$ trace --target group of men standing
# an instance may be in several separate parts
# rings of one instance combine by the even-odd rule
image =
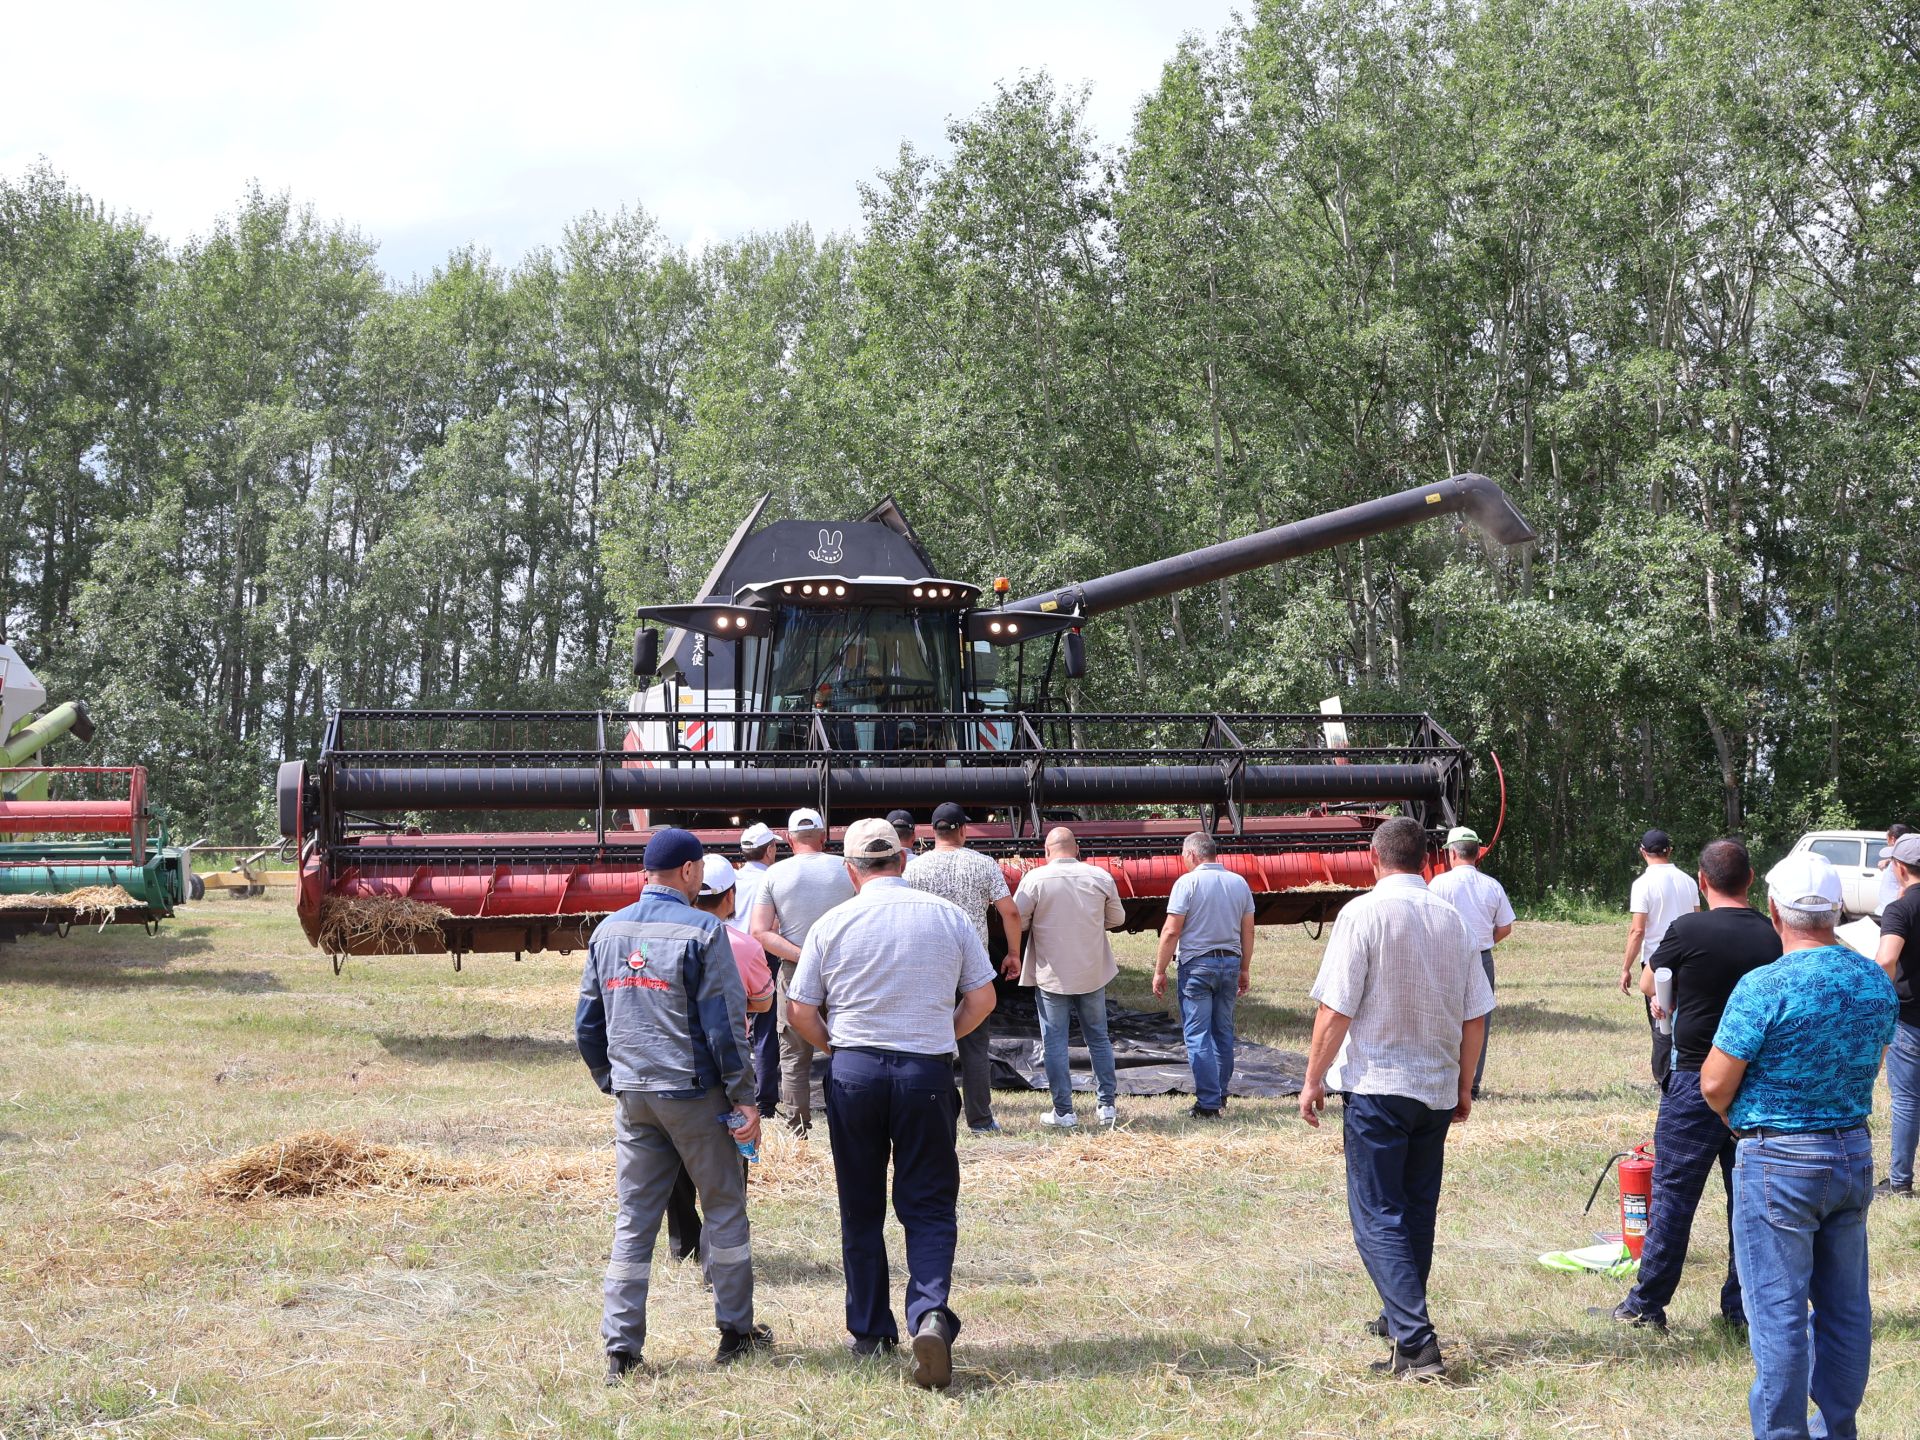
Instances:
[[[652,1250],[663,1215],[675,1258],[698,1257],[714,1290],[723,1364],[772,1342],[767,1327],[754,1323],[744,1166],[733,1151],[757,1141],[762,1120],[781,1112],[797,1137],[811,1133],[813,1055],[830,1050],[823,1096],[840,1208],[849,1349],[867,1357],[899,1345],[884,1236],[888,1195],[907,1236],[906,1322],[918,1384],[945,1387],[960,1321],[948,1301],[957,1231],[959,1097],[952,1073],[958,1057],[970,1130],[995,1133],[983,1022],[997,1003],[987,921],[1001,930],[1004,977],[1034,991],[1054,1128],[1076,1127],[1068,1042],[1076,1022],[1093,1061],[1097,1120],[1117,1122],[1117,1070],[1107,1030],[1105,989],[1117,971],[1107,934],[1126,918],[1112,876],[1080,860],[1076,836],[1063,826],[1047,836],[1047,863],[1028,874],[1016,901],[997,862],[967,846],[967,815],[948,803],[932,812],[933,848],[917,855],[912,817],[860,820],[846,830],[840,855],[828,854],[825,818],[805,807],[788,818],[789,857],[772,864],[779,836],[763,825],[744,831],[739,870],[683,830],[661,828],[645,847],[642,896],[595,929],[583,978],[575,1031],[595,1082],[618,1099],[620,1219],[606,1276],[604,1333],[611,1384],[641,1363]],[[1210,837],[1192,836],[1185,851],[1191,870],[1174,894],[1155,989],[1163,989],[1167,957],[1179,953],[1184,1028],[1203,1084],[1195,1114],[1219,1115],[1233,1071],[1232,1003],[1250,975],[1253,905],[1247,882],[1218,863]]]
[[[996,1005],[987,920],[1002,931],[1005,976],[1035,990],[1054,1128],[1077,1126],[1067,1049],[1076,1022],[1092,1059],[1098,1120],[1116,1120],[1116,1074],[1104,1002],[1116,966],[1106,934],[1125,918],[1110,874],[1081,861],[1070,829],[1049,833],[1046,859],[1011,896],[998,863],[967,848],[964,812],[940,806],[931,851],[917,856],[909,816],[856,821],[833,856],[817,811],[790,816],[791,857],[769,867],[773,832],[749,830],[739,872],[685,831],[659,830],[646,847],[643,895],[594,932],[575,1028],[594,1079],[617,1098],[621,1217],[605,1282],[609,1381],[640,1363],[652,1249],[664,1213],[679,1255],[698,1254],[714,1292],[723,1363],[772,1342],[754,1317],[741,1145],[757,1138],[767,1092],[754,1093],[749,1052],[779,1044],[779,1102],[798,1135],[810,1129],[812,1055],[832,1051],[824,1093],[840,1208],[849,1348],[873,1356],[899,1345],[883,1231],[889,1192],[907,1237],[906,1325],[919,1384],[945,1386],[960,1325],[949,1297],[957,1230],[959,1096],[953,1066]],[[1664,1329],[1704,1184],[1717,1166],[1728,1193],[1732,1258],[1720,1294],[1723,1322],[1749,1334],[1757,1369],[1751,1404],[1755,1436],[1805,1436],[1809,1396],[1830,1435],[1851,1434],[1870,1352],[1865,1212],[1874,1190],[1866,1118],[1883,1053],[1895,1093],[1893,1165],[1881,1193],[1911,1194],[1920,1015],[1901,957],[1920,914],[1920,834],[1893,837],[1885,855],[1897,886],[1874,958],[1836,943],[1843,891],[1833,868],[1814,854],[1792,854],[1767,875],[1768,913],[1749,908],[1752,862],[1740,841],[1719,839],[1701,851],[1696,881],[1673,866],[1669,836],[1647,832],[1621,983],[1631,994],[1634,964],[1660,1046],[1652,1058],[1661,1087],[1651,1219],[1637,1282],[1608,1317]],[[1515,925],[1504,889],[1478,869],[1482,843],[1464,827],[1447,836],[1448,871],[1427,883],[1427,833],[1413,820],[1389,819],[1371,837],[1376,885],[1337,916],[1311,995],[1317,1006],[1299,1113],[1315,1126],[1330,1094],[1342,1096],[1349,1212],[1358,1251],[1382,1301],[1368,1328],[1393,1344],[1380,1369],[1423,1380],[1445,1372],[1426,1298],[1447,1135],[1479,1098],[1494,994],[1494,948]],[[1233,1000],[1249,986],[1255,914],[1251,891],[1202,832],[1189,837],[1156,956],[1152,988],[1163,996],[1173,962],[1200,1119],[1220,1114],[1233,1076]],[[983,1072],[969,1127],[996,1130]],[[690,1186],[707,1215],[675,1222]],[[752,1014],[778,988],[777,1020]]]
[[[1762,1438],[1854,1435],[1872,1353],[1866,1214],[1874,1194],[1910,1195],[1915,1134],[1913,1061],[1920,1061],[1920,1014],[1901,960],[1906,937],[1920,913],[1920,836],[1891,834],[1882,858],[1894,882],[1874,957],[1838,941],[1845,891],[1831,864],[1813,853],[1792,853],[1767,873],[1767,913],[1750,908],[1753,864],[1740,841],[1720,838],[1702,849],[1696,882],[1671,863],[1671,838],[1655,829],[1640,840],[1647,871],[1635,884],[1620,987],[1631,994],[1635,961],[1655,1041],[1652,1068],[1661,1088],[1649,1222],[1635,1284],[1616,1308],[1596,1311],[1624,1324],[1665,1329],[1703,1189],[1717,1166],[1728,1198],[1730,1256],[1719,1299],[1721,1322],[1748,1339],[1757,1372],[1749,1403],[1753,1434]],[[1875,1187],[1868,1115],[1883,1054],[1893,1097],[1893,1157],[1888,1178]]]

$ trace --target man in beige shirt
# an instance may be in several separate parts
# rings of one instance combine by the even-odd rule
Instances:
[[[1069,1056],[1069,1024],[1076,1016],[1093,1065],[1100,1123],[1116,1124],[1117,1075],[1106,1019],[1105,988],[1118,972],[1106,932],[1124,923],[1124,912],[1112,875],[1080,860],[1078,842],[1070,829],[1060,827],[1050,831],[1045,845],[1049,863],[1025,874],[1013,898],[1027,939],[1024,961],[1010,956],[1006,974],[1035,989],[1042,1036],[1044,1062],[1054,1108],[1041,1123],[1067,1129],[1078,1124],[1073,1108]]]

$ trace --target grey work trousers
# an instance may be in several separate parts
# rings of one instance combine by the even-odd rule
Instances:
[[[731,1107],[718,1087],[697,1098],[680,1099],[639,1092],[619,1092],[616,1140],[618,1209],[611,1255],[605,1274],[602,1334],[607,1352],[641,1357],[646,1336],[645,1310],[653,1255],[659,1229],[682,1165],[693,1182],[706,1216],[700,1239],[701,1266],[714,1291],[716,1320],[720,1328],[746,1334],[753,1326],[753,1289],[745,1183],[737,1147],[722,1119]]]
[[[802,1132],[811,1126],[811,1076],[815,1047],[791,1027],[789,1019],[789,989],[797,968],[797,961],[780,961],[777,980],[777,1009],[779,1036],[781,1104],[790,1127]]]

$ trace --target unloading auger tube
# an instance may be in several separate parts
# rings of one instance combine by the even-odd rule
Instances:
[[[1388,496],[1009,602],[1005,610],[1092,616],[1211,583],[1267,565],[1369,537],[1443,514],[1464,513],[1504,547],[1534,541],[1535,533],[1500,486],[1482,474],[1464,473],[1440,482]]]

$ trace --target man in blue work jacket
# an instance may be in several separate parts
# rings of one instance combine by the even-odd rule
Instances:
[[[722,921],[693,907],[704,873],[700,840],[685,830],[664,827],[650,839],[642,858],[647,880],[638,901],[601,921],[590,940],[576,1016],[577,1044],[598,1087],[616,1098],[618,1218],[604,1284],[604,1326],[608,1385],[616,1384],[642,1361],[648,1286],[657,1233],[681,1165],[692,1179],[707,1218],[701,1239],[701,1263],[714,1292],[720,1343],[716,1360],[723,1365],[772,1344],[770,1329],[755,1325],[745,1184],[735,1142],[757,1141],[760,1125],[753,1067],[744,1045],[746,1000]]]

